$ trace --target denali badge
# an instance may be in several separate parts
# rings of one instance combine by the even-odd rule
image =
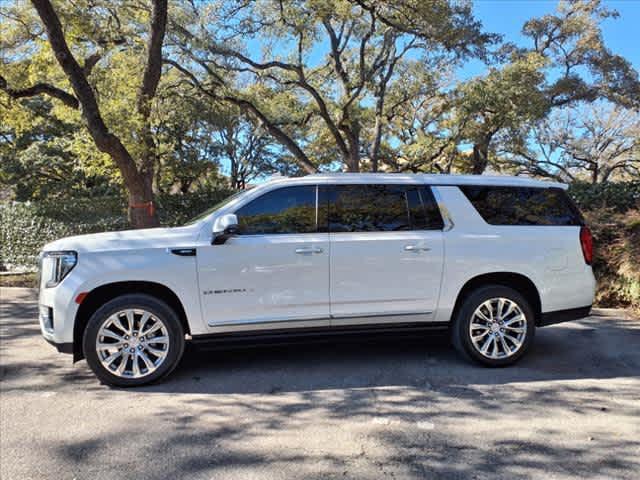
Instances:
[[[241,289],[237,288],[239,289],[229,289],[213,290],[209,290],[203,291],[203,295],[218,294],[239,293],[244,293],[249,291],[253,291],[253,289]]]

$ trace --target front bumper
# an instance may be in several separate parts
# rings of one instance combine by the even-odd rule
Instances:
[[[74,299],[79,289],[68,276],[60,285],[50,288],[41,288],[39,294],[39,316],[38,320],[42,335],[48,342],[56,345],[72,345],[74,338],[74,322],[78,309],[79,305],[75,303]],[[64,347],[64,349],[58,348],[59,351],[64,351],[69,347]]]
[[[44,337],[47,342],[56,348],[58,352],[68,354],[73,354],[74,352],[73,343],[70,342],[66,343],[57,343],[45,337]]]

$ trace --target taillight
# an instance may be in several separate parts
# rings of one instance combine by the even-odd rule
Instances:
[[[582,226],[580,232],[580,242],[585,262],[587,265],[591,265],[593,260],[593,240],[591,232],[589,228],[585,226]]]

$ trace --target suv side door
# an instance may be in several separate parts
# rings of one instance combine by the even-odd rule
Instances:
[[[433,319],[439,295],[443,265],[443,221],[430,188],[422,185],[368,184],[335,184],[327,190],[329,209],[328,213],[331,248],[330,271],[330,290],[332,325],[342,325],[358,323],[401,322],[429,321]]]
[[[212,331],[241,330],[269,328],[282,328],[329,325],[329,239],[326,230],[326,211],[319,227],[317,205],[318,185],[299,185],[295,186],[282,186],[269,191],[241,206],[234,212],[238,218],[239,234],[230,238],[224,244],[208,246],[198,249],[198,272],[203,315]]]

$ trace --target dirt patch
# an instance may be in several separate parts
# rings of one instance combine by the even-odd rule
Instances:
[[[4,273],[0,274],[0,287],[18,287],[37,288],[37,273],[32,272],[30,273],[22,273],[12,274]]]

